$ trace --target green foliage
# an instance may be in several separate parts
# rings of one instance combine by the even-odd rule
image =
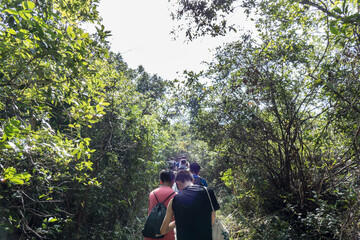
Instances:
[[[93,174],[101,184],[101,188],[89,188],[84,198],[75,200],[84,202],[79,215],[78,223],[78,238],[99,239],[131,239],[139,230],[147,213],[146,208],[148,201],[147,197],[150,190],[156,186],[158,175],[163,158],[162,152],[167,139],[159,123],[159,117],[155,111],[156,103],[152,104],[148,101],[151,96],[137,92],[137,85],[132,83],[124,76],[122,72],[132,72],[124,66],[120,71],[121,59],[113,55],[108,61],[110,65],[104,64],[99,71],[103,71],[104,79],[108,86],[103,93],[105,101],[111,103],[107,108],[104,117],[90,128],[81,129],[82,135],[92,137],[91,148],[97,150],[92,154],[93,164]],[[112,78],[104,77],[111,73]],[[69,234],[75,229],[69,229]]]
[[[193,1],[185,0],[181,0],[176,2],[175,10],[171,14],[173,19],[178,21],[185,20],[187,25],[185,28],[182,23],[178,27],[177,32],[179,28],[180,29],[185,31],[186,37],[190,40],[202,36],[209,34],[209,35],[214,36],[225,35],[229,31],[235,31],[234,25],[229,25],[224,15],[233,11],[236,0],[215,0],[207,1],[199,0]]]
[[[91,55],[90,38],[84,34],[80,28],[73,28],[67,27],[66,35],[65,24],[60,22],[61,10],[48,12],[40,2],[37,6],[31,2],[20,3],[3,1],[1,6],[4,10],[2,15],[1,50],[2,57],[0,62],[2,70],[1,81],[1,116],[4,120],[1,126],[1,151],[0,156],[4,182],[1,190],[1,224],[9,231],[19,236],[35,237],[40,238],[54,236],[61,233],[63,227],[72,217],[64,203],[70,186],[94,185],[98,182],[88,176],[87,171],[91,165],[88,159],[92,150],[88,149],[89,141],[76,134],[72,134],[70,129],[66,125],[71,121],[75,121],[82,125],[89,123],[83,116],[87,114],[102,114],[101,110],[97,106],[98,99],[94,98],[92,105],[90,97],[85,96],[94,94],[94,87],[89,80],[91,75],[85,67],[88,63],[83,58]],[[60,128],[54,121],[54,116],[62,118]],[[80,103],[78,108],[73,106],[74,102]],[[88,87],[83,86],[84,82],[88,82]],[[47,5],[50,9],[56,5],[55,1],[53,6]],[[75,19],[68,19],[75,24]],[[75,80],[82,79],[83,83]]]
[[[8,167],[10,168],[5,169],[3,174],[4,176],[5,177],[1,180],[4,181],[8,180],[12,183],[22,185],[30,180],[31,175],[30,174],[26,172],[19,174],[16,173],[16,169],[12,167]]]
[[[357,1],[320,2],[316,1],[180,1],[174,19],[190,18],[194,20],[187,27],[186,34],[189,39],[208,34],[213,36],[224,35],[230,30],[225,16],[237,5],[254,18],[258,34],[256,39],[244,33],[242,38],[219,49],[207,71],[199,73],[187,72],[186,82],[168,82],[155,75],[150,75],[140,66],[137,70],[129,69],[120,54],[111,53],[106,39],[110,34],[100,23],[96,0],[38,1],[5,0],[0,3],[0,157],[0,234],[17,239],[136,239],[147,213],[147,193],[157,186],[157,176],[166,159],[186,154],[191,162],[198,161],[202,167],[201,174],[219,193],[223,213],[229,216],[233,239],[351,239],[357,236],[359,226],[358,185],[359,133],[359,17]],[[84,21],[97,24],[97,33],[91,36],[79,27]],[[167,94],[168,86],[173,87],[172,95]]]
[[[160,116],[154,111],[166,89],[162,79],[142,71],[143,79],[149,82],[148,88],[137,89],[143,82],[137,78],[136,71],[127,68],[120,55],[109,53],[106,37],[111,33],[102,26],[97,27],[97,33],[91,36],[79,27],[84,21],[99,24],[96,0],[60,1],[6,1],[1,1],[0,26],[0,172],[0,234],[18,239],[117,239],[132,236],[137,229],[125,230],[128,226],[141,224],[139,214],[143,219],[146,214],[143,207],[147,202],[146,196],[149,190],[155,186],[155,180],[163,159],[162,151],[167,140],[160,123]]]
[[[142,66],[139,66],[137,70],[137,91],[141,93],[146,94],[151,98],[154,99],[158,99],[163,96],[164,93],[166,89],[165,88],[165,81],[163,81],[160,77],[156,75],[150,76],[145,70]]]
[[[248,239],[329,239],[337,238],[355,239],[359,218],[353,215],[356,203],[344,204],[352,194],[348,186],[359,189],[357,173],[358,164],[359,114],[358,108],[359,100],[358,38],[357,1],[342,1],[325,3],[314,1],[253,1],[248,4],[240,4],[248,12],[252,12],[258,33],[256,39],[244,33],[241,39],[219,49],[207,72],[200,74],[188,73],[184,97],[189,104],[191,120],[197,137],[207,142],[212,150],[219,153],[216,158],[212,174],[222,171],[222,180],[226,187],[221,193],[232,206],[226,209],[233,217],[238,226],[233,228],[233,237]],[[187,5],[190,9],[183,8],[184,12],[195,11],[204,19],[204,13],[191,5]],[[211,22],[202,25],[211,28]],[[206,83],[201,79],[209,79]]]

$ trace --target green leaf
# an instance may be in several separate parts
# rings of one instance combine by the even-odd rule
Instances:
[[[5,169],[4,173],[4,177],[5,181],[6,179],[13,183],[20,185],[23,185],[25,181],[26,182],[30,180],[31,176],[29,173],[25,172],[20,174],[16,174],[16,169],[12,167],[8,167],[10,168]]]
[[[16,126],[18,125],[16,121],[10,121],[12,122],[4,127],[4,132],[9,140],[10,139],[11,139],[16,136],[20,133],[20,129]]]
[[[332,10],[335,12],[339,14],[342,14],[342,12],[340,8],[338,7],[336,7]]]
[[[101,105],[104,106],[109,106],[111,104],[107,102],[102,102]]]
[[[335,26],[336,22],[337,21],[331,21],[329,25],[330,29],[330,30],[333,34],[338,35],[339,33],[339,32],[336,28]]]
[[[314,82],[314,86],[318,86],[323,84],[323,80],[322,79],[318,79]]]
[[[19,14],[16,10],[10,9],[6,9],[2,12],[6,12],[12,15],[18,15]]]
[[[23,173],[14,175],[16,176],[14,177],[24,180],[26,182],[28,182],[30,180],[31,176],[29,173],[25,172]]]
[[[24,183],[25,182],[21,179],[17,178],[9,178],[8,180],[13,183],[17,184],[18,185],[23,185]]]
[[[6,169],[5,169],[4,173],[4,177],[5,179],[10,178],[14,176],[15,173],[16,175],[16,169],[14,167],[10,167]]]
[[[16,31],[12,29],[8,28],[10,29],[7,29],[7,32],[13,35],[16,35]]]
[[[58,219],[52,217],[51,216],[48,220],[49,223],[58,221]]]
[[[22,3],[24,9],[28,9],[33,10],[35,7],[35,3],[31,1],[27,1]]]
[[[73,27],[72,26],[68,26],[66,32],[67,30],[67,34],[73,39],[75,38],[75,34],[73,30]]]
[[[47,195],[43,194],[39,196],[39,199],[46,197],[46,196]]]
[[[24,19],[27,20],[31,19],[32,15],[28,12],[23,11],[19,11],[19,15]]]
[[[81,36],[81,38],[89,38],[89,33],[83,33]]]

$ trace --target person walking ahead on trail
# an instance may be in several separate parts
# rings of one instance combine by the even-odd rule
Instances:
[[[178,170],[179,171],[184,170],[188,170],[187,162],[186,159],[182,159],[180,162],[180,164]]]
[[[168,159],[168,169],[174,171],[176,170],[176,162],[173,156],[169,161]]]
[[[215,212],[213,212],[207,192],[204,187],[197,185],[193,185],[193,179],[192,174],[188,171],[181,171],[176,174],[175,180],[181,192],[175,196],[169,203],[163,223],[160,230],[161,234],[164,234],[174,229],[176,224],[176,232],[177,240],[212,240],[212,226],[215,221]],[[215,211],[220,208],[213,191],[208,189],[209,194]],[[175,217],[175,221],[171,220]]]
[[[179,170],[181,162],[184,160],[185,160],[185,165],[186,163],[186,156],[183,156],[179,159],[177,159],[176,166],[176,171],[181,170],[180,168]]]
[[[193,175],[194,180],[194,184],[207,187],[208,186],[206,180],[202,178],[199,176],[200,166],[198,163],[194,162],[190,164],[190,171]]]
[[[175,174],[171,170],[167,171],[163,169],[160,173],[159,178],[160,176],[160,182],[161,186],[158,188],[152,191],[149,195],[149,202],[148,215],[152,209],[158,202],[158,201],[161,202],[165,200],[168,196],[170,196],[164,203],[165,207],[168,207],[169,202],[176,194],[172,189],[172,187],[174,183]],[[167,233],[164,238],[161,239],[165,240],[175,240],[175,235],[173,230]],[[153,238],[146,238],[146,237],[143,239],[148,240],[153,240]]]

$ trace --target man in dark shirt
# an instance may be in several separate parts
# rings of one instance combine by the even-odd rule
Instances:
[[[192,174],[187,171],[179,171],[176,176],[175,181],[178,187],[181,192],[177,195],[169,202],[166,215],[160,230],[162,235],[175,228],[176,223],[176,230],[177,240],[212,240],[212,233],[211,228],[215,221],[215,214],[212,210],[208,194],[209,194],[215,211],[220,208],[213,191],[208,188],[208,193],[204,187],[197,185],[193,185],[194,180]],[[171,222],[172,217],[175,217],[175,221]]]

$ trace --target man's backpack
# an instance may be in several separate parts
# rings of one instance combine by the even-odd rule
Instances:
[[[176,162],[174,160],[170,160],[169,162],[168,160],[168,167],[169,169],[174,171],[176,167]]]
[[[204,186],[204,182],[203,184],[202,179],[201,177],[194,177],[194,184],[202,186]]]
[[[164,237],[166,235],[158,236],[156,235],[160,235],[160,229],[164,218],[166,214],[166,208],[164,204],[175,192],[171,193],[163,202],[159,202],[159,201],[154,191],[154,195],[158,203],[153,207],[150,213],[147,218],[144,229],[142,231],[143,236],[146,237],[156,239],[160,239]]]

